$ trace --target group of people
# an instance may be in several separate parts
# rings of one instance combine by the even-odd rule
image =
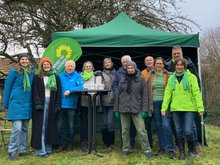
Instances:
[[[186,156],[184,143],[185,145],[185,138],[188,144],[188,157],[194,157],[196,153],[197,139],[196,128],[194,120],[195,114],[203,115],[204,109],[199,86],[196,69],[192,62],[183,58],[183,53],[181,47],[175,46],[172,50],[172,59],[166,63],[163,58],[159,57],[155,59],[151,56],[146,56],[145,61],[146,68],[142,72],[138,69],[136,64],[128,54],[121,58],[122,67],[115,71],[112,59],[106,57],[103,61],[103,71],[94,71],[94,67],[92,61],[86,61],[83,65],[82,72],[78,73],[75,69],[76,65],[74,61],[70,60],[65,63],[65,72],[59,75],[54,72],[50,58],[42,58],[40,62],[40,69],[37,74],[31,66],[28,55],[22,55],[18,57],[18,63],[17,67],[11,70],[8,75],[5,83],[4,92],[4,109],[8,109],[8,120],[12,122],[12,131],[8,148],[8,160],[17,160],[16,153],[18,149],[19,156],[28,156],[26,149],[28,136],[28,124],[30,119],[32,119],[32,126],[31,147],[35,149],[36,156],[46,157],[52,153],[53,147],[58,145],[57,151],[73,150],[74,146],[74,116],[78,110],[80,114],[80,137],[81,147],[83,151],[88,150],[88,111],[89,101],[87,96],[80,95],[73,91],[82,90],[93,84],[102,83],[109,92],[105,95],[97,98],[96,106],[101,105],[103,113],[103,120],[101,133],[104,145],[109,148],[113,148],[115,137],[113,126],[113,120],[114,116],[119,119],[121,124],[120,133],[122,144],[122,156],[128,156],[135,146],[135,138],[137,133],[143,153],[149,158],[153,156],[152,152],[153,142],[151,127],[152,120],[154,121],[158,138],[158,143],[159,149],[156,155],[160,155],[168,152],[170,160],[175,157],[174,149],[173,136],[179,149],[179,159],[183,160]]]

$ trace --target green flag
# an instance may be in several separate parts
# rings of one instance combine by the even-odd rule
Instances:
[[[46,58],[44,57],[50,58],[51,61],[53,65],[53,67],[56,73],[58,74],[62,73],[65,69],[65,67],[64,66],[66,61],[70,60],[77,61],[80,57],[82,55],[82,51],[80,46],[78,42],[76,40],[69,38],[63,37],[65,38],[61,38],[57,39],[50,44],[46,49],[42,57],[42,58]]]

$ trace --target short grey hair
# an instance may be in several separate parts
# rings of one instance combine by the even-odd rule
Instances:
[[[125,60],[131,61],[131,56],[129,55],[125,55],[121,57],[121,62],[123,62]]]
[[[174,46],[173,45],[172,51],[177,49],[182,51],[182,48],[178,45]]]

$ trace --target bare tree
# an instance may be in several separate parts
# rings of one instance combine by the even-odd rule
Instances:
[[[180,9],[177,8],[177,4],[182,2],[182,0],[104,0],[32,0],[0,0],[0,55],[10,59],[15,62],[16,59],[7,53],[10,44],[16,44],[26,49],[33,60],[33,48],[35,48],[37,53],[40,48],[46,48],[51,41],[50,37],[53,31],[65,31],[98,26],[111,20],[122,11],[126,12],[129,16],[139,23],[151,28],[158,29],[165,31],[185,33],[191,31],[191,25],[197,25],[192,20],[179,14]]]
[[[217,28],[212,28],[205,31],[201,38],[201,45],[200,52],[202,63],[202,73],[203,83],[205,88],[206,100],[206,104],[208,109],[214,109],[220,106],[219,99],[220,101],[220,94],[219,96],[220,90],[219,78],[220,76],[219,68],[220,64],[220,27],[215,27]]]

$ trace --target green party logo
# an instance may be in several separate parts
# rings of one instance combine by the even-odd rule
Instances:
[[[69,60],[71,57],[72,53],[72,49],[67,45],[61,45],[60,47],[56,49],[56,56],[59,57],[62,55],[64,55],[66,58],[67,59]]]
[[[57,74],[64,72],[65,68],[64,66],[66,62],[66,61],[71,60],[75,61],[75,62],[81,57],[82,53],[81,47],[77,41],[73,39],[64,37],[65,38],[60,38],[53,41],[46,49],[42,57],[43,58],[47,57],[50,58],[53,65],[53,67]]]

